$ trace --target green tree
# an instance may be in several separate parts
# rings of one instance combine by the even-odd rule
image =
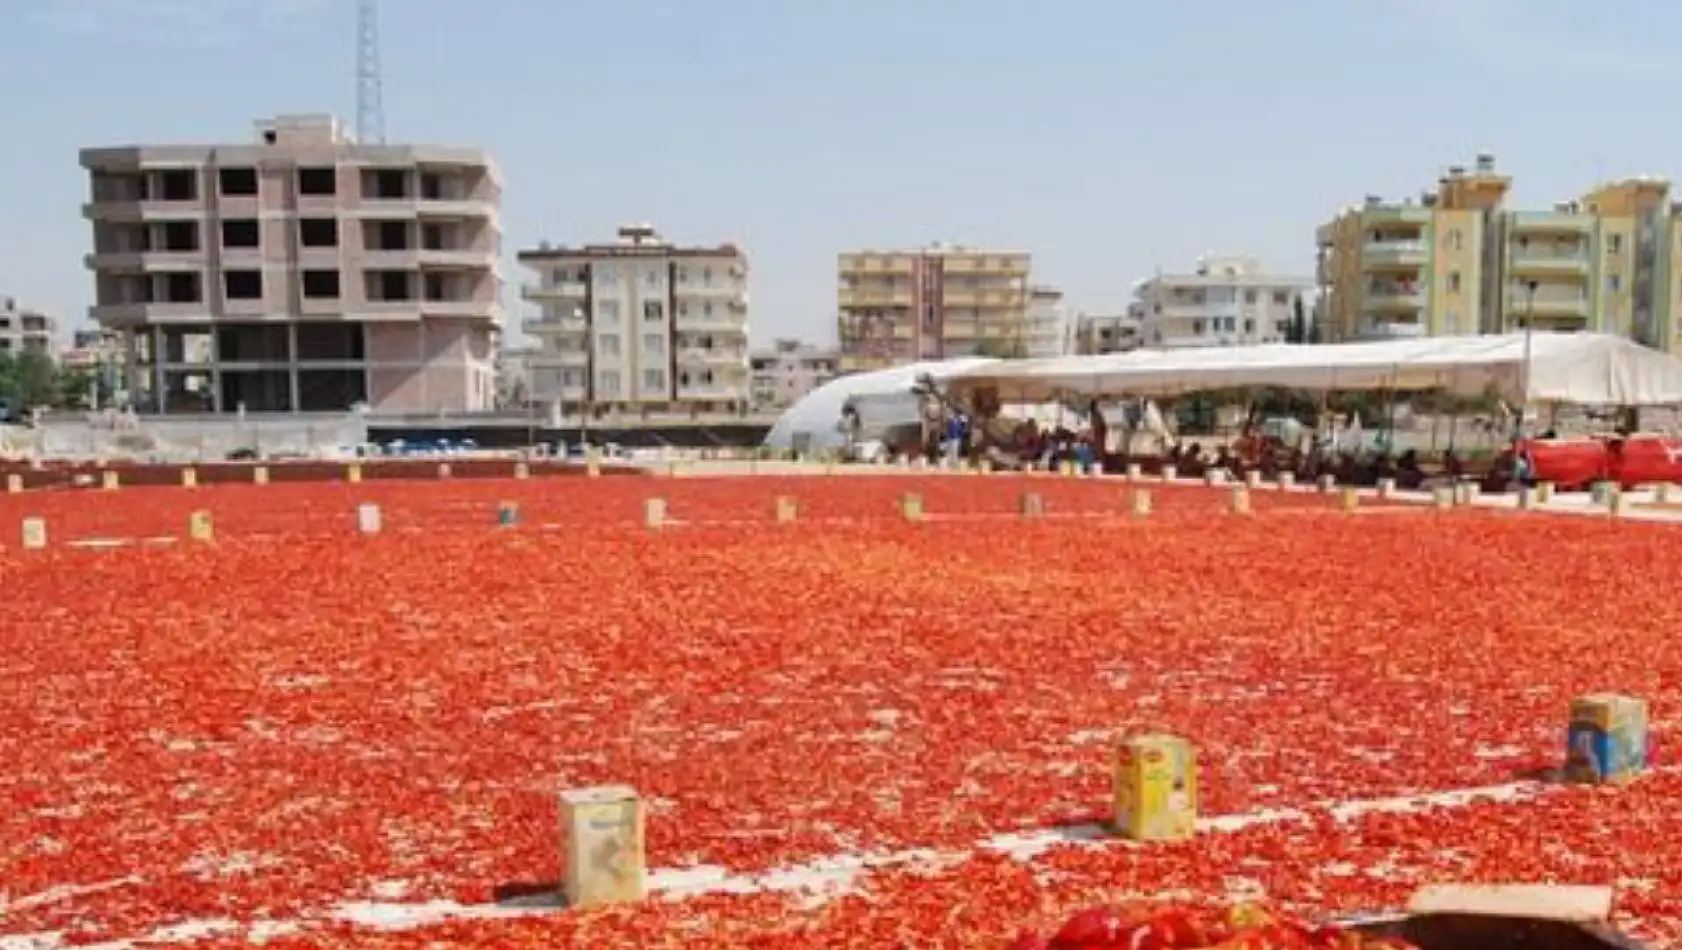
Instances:
[[[1293,344],[1303,344],[1308,342],[1309,327],[1305,309],[1302,299],[1299,295],[1293,302],[1293,312],[1287,328],[1286,342]]]

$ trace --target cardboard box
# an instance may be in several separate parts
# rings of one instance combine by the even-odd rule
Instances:
[[[1604,887],[1529,885],[1433,885],[1420,889],[1410,902],[1406,913],[1345,923],[1348,928],[1369,936],[1402,940],[1422,950],[1643,950],[1642,945],[1609,925],[1613,891]]]
[[[1575,699],[1570,707],[1565,775],[1569,780],[1584,782],[1625,782],[1647,769],[1648,709],[1646,701],[1635,697],[1613,694],[1592,694]]]
[[[1128,738],[1116,749],[1113,772],[1116,832],[1126,838],[1143,841],[1185,839],[1195,834],[1198,788],[1195,750],[1187,740],[1177,736],[1158,734]]]

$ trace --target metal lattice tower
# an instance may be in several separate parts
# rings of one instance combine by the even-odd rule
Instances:
[[[380,53],[377,0],[358,0],[357,36],[358,40],[356,66],[357,93],[356,136],[359,142],[371,144],[385,144],[382,71]]]

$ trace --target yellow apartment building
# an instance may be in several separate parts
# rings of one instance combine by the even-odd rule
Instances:
[[[1682,256],[1668,182],[1647,176],[1611,182],[1544,212],[1506,208],[1511,179],[1497,170],[1493,156],[1480,155],[1472,168],[1454,167],[1416,200],[1388,203],[1374,196],[1322,226],[1317,233],[1321,324],[1325,338],[1331,341],[1508,332],[1530,324],[1541,330],[1613,332],[1667,350],[1682,352],[1675,315],[1682,313],[1682,289],[1672,277]]]
[[[977,355],[1025,355],[1031,341],[1031,255],[1026,252],[936,245],[921,250],[893,251],[866,250],[841,253],[838,258],[838,327],[841,372],[865,371],[918,361]]]

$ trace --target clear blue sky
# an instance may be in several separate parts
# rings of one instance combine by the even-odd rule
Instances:
[[[618,222],[649,220],[680,241],[740,241],[752,255],[754,336],[833,337],[834,255],[843,248],[915,245],[939,239],[1031,249],[1038,278],[1064,286],[1073,309],[1120,308],[1133,280],[1209,251],[1251,254],[1282,270],[1311,271],[1314,225],[1364,193],[1409,194],[1482,148],[1518,177],[1517,200],[1542,203],[1577,194],[1601,176],[1682,173],[1674,92],[1682,81],[1682,4],[1662,0],[1289,0],[1110,0],[383,0],[382,26],[388,139],[485,146],[504,167],[510,288],[519,283],[511,251],[543,238],[564,243],[604,238]],[[0,0],[0,35],[7,38],[4,180],[0,193],[0,290],[82,322],[91,291],[80,261],[88,243],[76,149],[89,144],[245,140],[253,118],[279,112],[354,112],[354,0]]]

